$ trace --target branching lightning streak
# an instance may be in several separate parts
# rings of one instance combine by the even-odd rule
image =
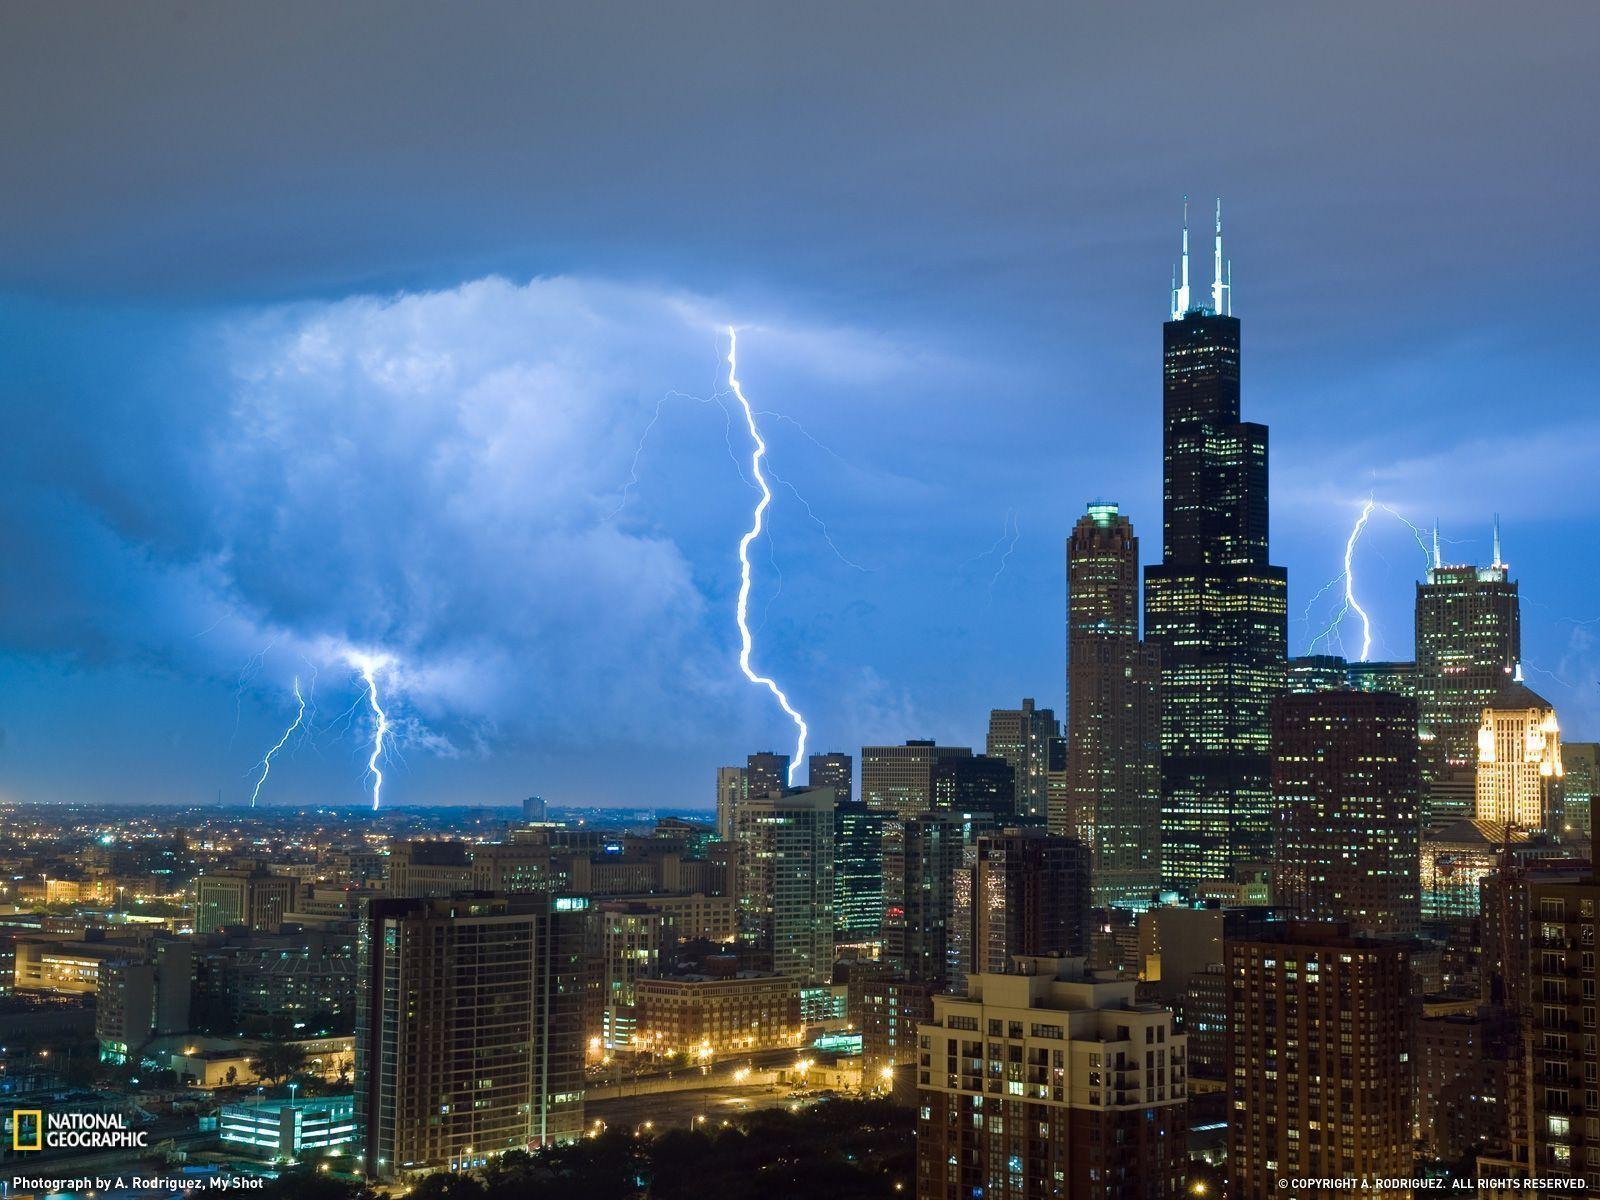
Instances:
[[[1347,540],[1344,557],[1345,602],[1348,608],[1353,608],[1362,621],[1363,639],[1359,660],[1365,662],[1369,658],[1372,638],[1370,617],[1356,599],[1354,592],[1352,562],[1355,546],[1374,508],[1374,501],[1368,498]]]
[[[795,486],[769,467],[768,471],[773,480],[781,484],[789,490],[805,510],[808,516],[819,529],[824,540],[838,559],[847,566],[862,573],[869,573],[873,570],[856,562],[843,553],[833,540],[827,524],[817,515],[803,495]]]
[[[1375,501],[1369,496],[1348,537],[1343,558],[1343,569],[1341,574],[1323,586],[1307,605],[1307,618],[1308,622],[1311,607],[1319,597],[1338,584],[1343,583],[1343,602],[1325,629],[1308,643],[1307,652],[1311,652],[1320,641],[1337,636],[1344,619],[1353,608],[1361,619],[1363,628],[1363,642],[1358,661],[1368,661],[1372,641],[1370,617],[1355,598],[1352,566],[1355,547],[1375,505]]]
[[[1425,571],[1432,566],[1432,554],[1423,530],[1411,522],[1396,510],[1386,504],[1380,504],[1383,509],[1402,523],[1411,531],[1423,555],[1425,562]]]
[[[1009,560],[1016,547],[1020,534],[1017,510],[1014,508],[1007,511],[1007,524],[1009,535],[1009,540],[999,562],[998,566],[989,583],[989,591],[992,595],[994,587],[1008,566]],[[1007,535],[1003,532],[1001,540],[1005,540]]]
[[[255,784],[250,803],[253,809],[256,805],[259,794],[270,772],[272,759],[284,746],[301,725],[306,713],[307,703],[301,691],[299,677],[293,680],[293,693],[298,704],[297,714],[292,724],[288,727],[275,745],[268,750],[259,763],[261,773]]]
[[[752,407],[744,395],[737,377],[736,330],[730,325],[728,329],[727,379],[728,387],[742,408],[754,446],[751,461],[752,474],[761,494],[752,515],[752,527],[742,536],[738,549],[741,579],[736,608],[736,618],[741,640],[739,663],[741,671],[750,682],[767,688],[798,729],[796,749],[789,766],[789,782],[793,785],[803,763],[808,732],[806,722],[772,678],[756,674],[750,665],[753,647],[753,640],[748,621],[748,603],[753,580],[748,547],[762,532],[764,515],[773,498],[761,466],[766,450],[766,444],[760,433]]]
[[[372,751],[367,762],[367,771],[372,780],[372,806],[374,811],[379,809],[384,776],[380,765],[385,755],[385,741],[390,729],[388,717],[379,700],[377,680],[377,672],[384,664],[386,660],[362,654],[351,654],[349,658],[350,663],[359,671],[366,685],[365,696],[374,716]]]

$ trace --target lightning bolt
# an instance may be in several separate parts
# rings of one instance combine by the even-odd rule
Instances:
[[[1311,605],[1331,588],[1343,582],[1343,603],[1326,628],[1309,643],[1308,652],[1314,648],[1318,642],[1335,635],[1352,608],[1362,621],[1363,639],[1359,661],[1368,661],[1372,639],[1370,616],[1357,601],[1354,590],[1353,567],[1354,550],[1376,504],[1369,496],[1347,538],[1343,559],[1343,569],[1340,575],[1323,586],[1313,597],[1307,608],[1308,620]]]
[[[1008,510],[1006,526],[1010,537],[997,568],[990,580],[988,588],[991,597],[995,585],[1006,570],[1020,536],[1020,529],[1018,521],[1017,510],[1013,508]],[[1006,540],[1007,534],[1003,532],[1001,540]]]
[[[253,809],[256,805],[258,796],[269,774],[272,759],[284,746],[295,732],[300,727],[305,716],[307,704],[301,691],[299,677],[293,680],[293,693],[298,704],[297,713],[292,724],[288,727],[275,745],[268,750],[259,763],[261,773],[255,784],[250,803]]]
[[[766,444],[759,430],[753,410],[737,378],[736,329],[728,326],[727,387],[741,405],[754,447],[751,459],[751,472],[761,494],[752,515],[752,526],[741,538],[738,549],[741,581],[737,599],[736,616],[741,642],[739,665],[742,672],[751,683],[766,687],[798,729],[796,749],[789,767],[789,781],[792,786],[804,760],[808,729],[805,721],[773,679],[756,673],[751,666],[753,640],[748,621],[748,603],[753,580],[748,548],[762,533],[764,516],[773,498],[761,466],[766,453]]]
[[[377,672],[388,663],[387,658],[351,652],[347,660],[360,674],[366,685],[365,697],[374,716],[372,750],[367,763],[367,772],[372,781],[372,807],[375,812],[379,808],[384,777],[380,764],[385,756],[385,741],[390,729],[390,722],[380,702],[378,691]]]

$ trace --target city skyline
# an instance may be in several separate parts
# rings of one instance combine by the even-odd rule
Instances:
[[[1111,499],[1143,534],[1142,565],[1159,561],[1159,395],[1153,370],[1184,193],[1193,195],[1197,297],[1206,294],[1212,197],[1221,192],[1244,335],[1246,415],[1272,427],[1273,560],[1289,570],[1289,654],[1302,654],[1326,623],[1348,537],[1369,497],[1425,529],[1440,518],[1447,559],[1488,564],[1494,514],[1522,596],[1526,674],[1576,742],[1600,736],[1592,543],[1600,516],[1584,466],[1596,434],[1584,353],[1586,165],[1555,151],[1545,113],[1595,111],[1569,59],[1593,16],[1557,9],[1571,36],[1532,35],[1486,9],[1444,34],[1417,14],[1390,14],[1406,84],[1338,21],[1232,13],[1209,28],[1009,15],[986,33],[958,14],[914,34],[925,62],[903,64],[901,97],[875,87],[874,54],[905,31],[874,15],[842,56],[790,29],[797,61],[829,62],[827,115],[857,114],[826,146],[729,105],[753,68],[730,52],[725,80],[697,72],[710,10],[620,40],[631,86],[615,97],[566,70],[453,100],[473,132],[434,167],[355,91],[397,69],[350,50],[263,132],[258,100],[284,94],[274,59],[238,47],[282,38],[247,15],[194,17],[188,34],[232,70],[216,101],[173,125],[172,110],[219,81],[180,62],[127,110],[65,105],[41,79],[72,43],[71,21],[27,13],[5,71],[7,140],[37,191],[0,200],[0,398],[16,416],[5,454],[0,582],[0,799],[240,804],[296,712],[291,683],[317,673],[316,737],[275,757],[262,804],[363,803],[372,730],[346,652],[392,656],[396,748],[385,802],[711,806],[711,770],[761,748],[793,750],[788,720],[739,674],[732,602],[753,495],[727,454],[725,414],[698,403],[721,376],[724,325],[740,325],[740,380],[771,443],[773,543],[753,547],[756,667],[780,680],[813,726],[809,749],[846,751],[915,738],[979,747],[988,712],[1028,696],[1064,714],[1061,548],[1086,502]],[[1376,506],[1356,546],[1357,596],[1374,619],[1373,659],[1410,657],[1412,586],[1427,561],[1411,530]],[[1202,160],[1169,114],[1188,88],[1182,63],[1251,36],[1262,51],[1237,56],[1212,100],[1232,131]],[[165,102],[166,131],[197,150],[190,169],[161,178],[140,167],[144,105]],[[545,65],[598,29],[564,15],[523,28]],[[441,53],[502,61],[482,31],[443,52],[414,30],[391,60],[419,67]],[[1017,71],[1032,84],[937,95],[955,63],[986,84]],[[610,170],[623,140],[648,187],[633,195]],[[1283,62],[1298,68],[1306,100],[1275,112]],[[764,30],[741,23],[718,31],[758,63]],[[1492,100],[1465,84],[1490,60],[1505,92]],[[661,139],[639,146],[641,114],[661,100]],[[1308,119],[1320,153],[1285,172]],[[588,101],[557,121],[545,86]],[[270,168],[239,158],[240,131],[265,148]],[[1118,76],[1094,65],[1096,49],[1137,64]],[[509,152],[511,192],[482,185]],[[837,184],[860,175],[872,184],[867,204]],[[1005,136],[1014,120],[1035,122],[1041,141]],[[262,199],[215,201],[247,180]],[[442,99],[424,82],[399,107]]]

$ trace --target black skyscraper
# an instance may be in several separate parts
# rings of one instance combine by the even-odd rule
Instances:
[[[1233,864],[1270,857],[1269,707],[1284,686],[1287,575],[1268,561],[1267,427],[1240,421],[1240,323],[1229,312],[1189,304],[1186,227],[1182,286],[1174,293],[1173,318],[1164,325],[1164,562],[1145,571],[1146,638],[1161,649],[1163,876],[1171,886],[1189,887],[1199,880],[1225,875]],[[1215,306],[1231,309],[1221,277],[1212,289]],[[1220,219],[1216,265],[1221,276]]]

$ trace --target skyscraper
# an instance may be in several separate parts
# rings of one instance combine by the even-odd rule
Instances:
[[[1509,681],[1482,711],[1477,738],[1477,763],[1475,779],[1475,820],[1500,828],[1511,826],[1519,833],[1543,832],[1559,841],[1565,836],[1562,785],[1564,775],[1559,727],[1553,706],[1519,681]]]
[[[726,842],[734,840],[734,821],[736,812],[748,793],[748,768],[736,766],[722,766],[717,769],[716,782],[716,826],[719,839]]]
[[[783,791],[788,785],[790,755],[769,751],[748,754],[746,772],[747,796],[756,797]]]
[[[1564,784],[1564,806],[1567,824],[1585,835],[1589,834],[1593,826],[1594,799],[1600,788],[1600,744],[1593,742],[1564,742],[1562,748],[1563,763],[1566,769]]]
[[[1411,969],[1405,944],[1352,937],[1337,924],[1297,922],[1243,940],[1227,942],[1229,1002],[1229,1196],[1252,1200],[1302,1193],[1285,1179],[1406,1177],[1412,1170]]]
[[[1161,816],[1159,654],[1155,647],[1139,640],[1138,540],[1129,521],[1112,503],[1094,503],[1077,523],[1068,544],[1067,692],[1068,696],[1067,805],[1052,814],[1052,832],[1079,838],[1091,850],[1093,898],[1097,906],[1146,900],[1161,883]]]
[[[956,814],[928,812],[916,817],[887,819],[884,829],[885,955],[892,970],[904,978],[936,986],[944,985],[950,945],[950,921],[954,909],[953,890],[967,838],[963,820]]]
[[[868,808],[862,802],[842,802],[835,809],[835,870],[834,877],[835,923],[838,940],[845,943],[875,941],[881,937],[884,912],[883,839],[885,816]]]
[[[861,753],[861,799],[876,811],[905,818],[929,811],[934,807],[934,767],[944,758],[971,756],[971,748],[939,746],[932,740],[910,740],[900,746],[864,746]]]
[[[932,1019],[919,1028],[918,1200],[1029,1200],[1064,1196],[1088,1200],[1175,1200],[1182,1192],[1187,1159],[1186,1076],[1187,1037],[1174,1029],[1172,1012],[1162,1006],[1137,1002],[1134,981],[1100,981],[1083,972],[1081,959],[1021,958],[1005,974],[975,973],[960,996],[934,996]]]
[[[751,796],[743,808],[739,904],[746,937],[770,957],[772,971],[808,986],[830,983],[834,959],[835,792],[831,786]]]
[[[840,803],[848,803],[853,795],[854,758],[850,755],[842,752],[828,752],[810,755],[808,762],[808,785],[812,787],[831,786],[835,788]]]
[[[1486,567],[1442,564],[1435,530],[1434,564],[1415,591],[1415,682],[1423,744],[1422,771],[1425,784],[1432,785],[1453,774],[1470,779],[1476,762],[1476,735],[1483,710],[1493,701],[1521,658],[1519,586],[1509,578],[1509,567],[1501,561],[1498,522],[1495,523],[1493,563]],[[1464,812],[1438,812],[1429,817],[1466,816]]]
[[[1272,712],[1272,777],[1277,849],[1274,897],[1280,906],[1302,917],[1346,922],[1361,934],[1414,933],[1420,924],[1420,825],[1415,702],[1402,696],[1346,690],[1284,695],[1275,702]]]
[[[1269,705],[1285,684],[1287,573],[1269,563],[1267,429],[1240,419],[1240,329],[1223,279],[1214,281],[1212,307],[1190,303],[1186,220],[1184,233],[1183,282],[1174,292],[1171,319],[1164,325],[1163,386],[1163,563],[1145,570],[1145,636],[1160,648],[1162,723],[1162,872],[1169,884],[1188,889],[1202,879],[1225,876],[1232,864],[1264,858],[1270,846]],[[1221,261],[1220,219],[1216,236],[1218,273]]]
[[[508,1150],[534,1148],[581,1134],[583,1103],[582,983],[583,901],[545,896],[492,897],[481,895],[451,899],[375,900],[362,924],[359,943],[355,1067],[356,1114],[364,1138],[363,1163],[367,1176],[387,1181],[432,1169],[466,1170]]]
[[[1048,800],[1049,743],[1061,731],[1052,709],[1038,709],[1033,698],[1025,698],[1018,710],[993,709],[990,713],[986,747],[987,756],[1003,759],[1011,766],[1014,776],[1014,813],[1042,821],[1047,817]]]
[[[1090,929],[1089,851],[1078,839],[1054,835],[1037,828],[1003,830],[984,834],[966,849],[953,900],[949,978],[950,991],[960,991],[968,974],[1008,972],[1017,956],[1084,957],[1088,952]]]

